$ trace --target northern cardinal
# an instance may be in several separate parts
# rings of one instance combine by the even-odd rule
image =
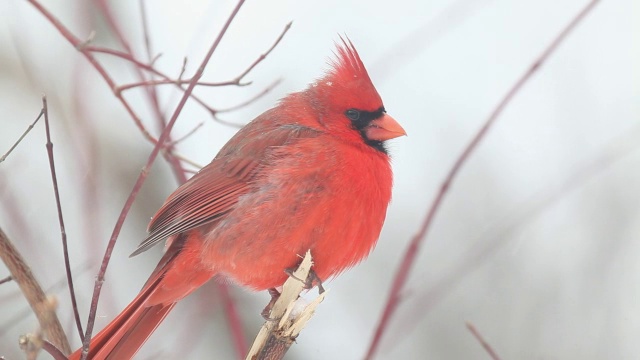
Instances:
[[[302,91],[290,94],[244,127],[223,147],[213,161],[170,195],[149,224],[149,235],[131,256],[136,255],[168,238],[165,254],[137,297],[104,329],[91,340],[89,359],[129,359],[135,354],[176,303],[214,277],[219,276],[251,289],[264,290],[281,286],[288,277],[285,270],[296,267],[307,250],[311,250],[315,273],[319,279],[325,280],[356,264],[368,255],[377,242],[391,197],[392,175],[389,156],[383,142],[406,134],[404,130],[387,112],[353,44],[343,38],[329,72]],[[69,359],[80,359],[81,350],[77,350]]]

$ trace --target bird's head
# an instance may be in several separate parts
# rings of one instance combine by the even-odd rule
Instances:
[[[351,41],[341,38],[341,44],[337,44],[337,51],[334,58],[331,62],[331,70],[326,73],[324,77],[311,84],[306,92],[310,96],[311,105],[319,115],[318,121],[327,131],[350,141],[364,142],[378,150],[386,153],[383,142],[390,139],[405,135],[405,131],[392,117],[387,114],[380,96],[372,83],[364,65]]]

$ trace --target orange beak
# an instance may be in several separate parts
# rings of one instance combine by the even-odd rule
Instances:
[[[383,141],[407,135],[405,131],[395,119],[385,113],[382,117],[374,120],[364,129],[365,134],[368,139],[373,140]]]

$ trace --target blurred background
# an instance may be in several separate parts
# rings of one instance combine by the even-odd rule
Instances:
[[[640,359],[640,100],[639,2],[612,0],[600,3],[509,105],[455,180],[419,253],[397,314],[388,326],[377,359],[480,359],[489,357],[464,324],[471,321],[503,359]],[[409,136],[391,141],[395,179],[394,198],[377,248],[366,261],[327,284],[332,291],[288,354],[288,359],[359,359],[366,353],[396,271],[411,237],[415,234],[451,165],[512,85],[587,1],[487,1],[337,1],[309,2],[278,0],[246,2],[206,69],[203,81],[223,81],[235,78],[272,44],[289,20],[294,24],[277,48],[244,79],[253,83],[245,87],[198,87],[195,93],[214,109],[227,109],[254,97],[279,78],[282,82],[260,99],[239,110],[219,113],[221,120],[244,125],[288,92],[300,90],[324,72],[339,34],[347,34],[355,44],[390,114],[404,126]],[[0,155],[5,153],[40,112],[42,94],[48,97],[56,164],[81,316],[85,327],[97,268],[117,218],[152,148],[98,73],[29,2],[0,1]],[[80,347],[64,277],[63,255],[45,147],[44,122],[40,122],[0,167],[0,225],[23,254],[44,288],[59,298],[59,315],[74,348]],[[161,256],[161,246],[129,260],[128,256],[145,236],[149,219],[178,184],[166,160],[159,158],[126,220],[109,267],[98,310],[96,331],[104,326],[134,297]],[[184,79],[192,75],[236,3],[234,1],[146,1],[149,36],[155,67],[177,79],[185,56],[188,60]],[[231,359],[236,357],[216,287],[211,283],[177,306],[137,358],[202,358]],[[42,0],[42,4],[83,41],[93,33],[91,45],[123,50],[108,19],[112,19],[139,59],[147,63],[140,1],[108,1],[108,13],[99,1]],[[203,125],[177,145],[177,153],[204,166],[237,129],[215,121],[203,106],[189,100],[172,133],[174,140]],[[7,359],[24,358],[17,345],[18,335],[36,330],[37,322],[14,282],[0,285],[0,354]],[[230,287],[241,316],[246,339],[250,343],[263,322],[260,313],[270,296]],[[158,137],[157,120],[145,91],[140,88],[123,93],[150,132]],[[132,64],[112,56],[95,54],[119,86],[139,80]],[[157,86],[160,108],[170,117],[182,93],[172,85]],[[9,271],[0,264],[0,279]]]

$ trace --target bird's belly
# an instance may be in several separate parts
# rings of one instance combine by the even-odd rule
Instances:
[[[314,262],[314,270],[321,280],[325,280],[354,265],[368,255],[378,238],[386,212],[385,200],[375,203],[363,196],[325,196],[326,189],[320,189],[317,193],[311,192],[275,199],[261,199],[254,194],[227,216],[224,220],[207,230],[203,263],[210,265],[214,271],[242,285],[259,290],[280,286],[287,278],[285,271],[298,265],[307,250],[311,250]]]

